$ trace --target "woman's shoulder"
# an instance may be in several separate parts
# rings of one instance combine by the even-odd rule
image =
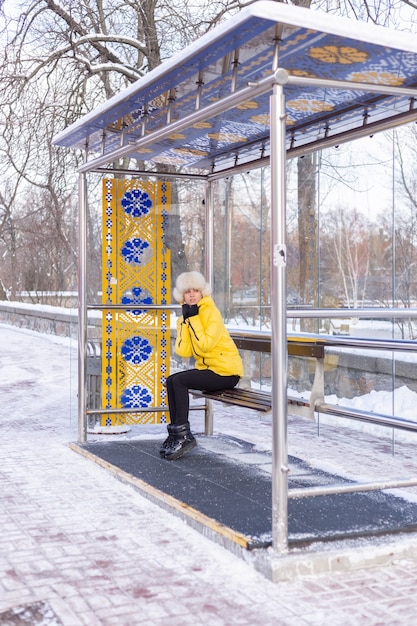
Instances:
[[[199,302],[198,305],[201,310],[201,312],[209,311],[214,312],[214,311],[219,315],[221,316],[220,312],[211,296],[203,296]]]
[[[214,300],[213,300],[211,296],[207,295],[206,296],[202,296],[202,297],[198,303],[199,308],[201,305],[202,307],[207,306],[215,306]]]

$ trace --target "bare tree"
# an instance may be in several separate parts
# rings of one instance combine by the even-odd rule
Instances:
[[[196,6],[188,0],[175,4],[162,0],[23,0],[16,11],[0,16],[3,24],[0,34],[3,62],[0,68],[0,123],[7,129],[0,141],[0,152],[3,156],[1,176],[5,179],[12,178],[21,193],[6,198],[7,210],[4,214],[4,228],[8,231],[13,215],[29,210],[22,198],[30,187],[43,190],[50,198],[41,209],[46,211],[57,228],[58,240],[69,251],[69,239],[68,202],[76,193],[73,174],[82,155],[59,150],[50,151],[50,141],[54,134],[158,65],[162,61],[210,28],[228,13],[239,10],[241,3],[205,0]],[[167,240],[175,252],[173,256],[174,267],[180,271],[186,267],[178,216],[170,214]],[[175,188],[172,193],[174,206],[178,206]],[[27,237],[29,233],[22,230],[20,237]]]
[[[339,208],[329,212],[322,220],[322,241],[329,264],[333,278],[332,291],[345,299],[345,305],[349,308],[357,308],[364,301],[370,264],[371,236],[372,229],[367,219],[355,210],[344,207]],[[337,272],[333,271],[336,263]]]

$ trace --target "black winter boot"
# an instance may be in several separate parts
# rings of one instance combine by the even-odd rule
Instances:
[[[162,458],[165,457],[166,450],[171,447],[175,440],[175,436],[172,431],[173,425],[169,424],[167,426],[168,433],[168,437],[165,439],[160,448],[159,453]]]
[[[197,445],[196,438],[191,434],[189,421],[184,424],[176,425],[171,426],[171,432],[174,438],[174,440],[170,447],[165,450],[165,458],[168,460],[174,460],[179,458],[192,449]]]

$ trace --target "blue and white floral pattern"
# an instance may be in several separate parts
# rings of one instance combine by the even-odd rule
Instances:
[[[127,361],[135,365],[138,365],[148,360],[153,350],[151,345],[147,339],[139,336],[134,336],[125,340],[121,348],[122,357]]]
[[[148,389],[139,385],[135,385],[126,388],[121,395],[120,399],[122,407],[127,408],[145,408],[149,406],[152,400],[152,397]]]
[[[152,298],[148,296],[144,296],[142,288],[138,286],[131,288],[131,293],[125,294],[122,298],[122,304],[132,304],[136,305],[145,304],[152,304]],[[145,312],[144,310],[135,309],[133,310],[129,310],[128,312],[134,315],[139,315]]]
[[[148,193],[140,189],[133,189],[126,192],[121,200],[121,204],[126,214],[130,215],[135,218],[138,218],[149,213],[152,206],[152,201]]]
[[[142,256],[147,248],[151,245],[146,241],[145,241],[140,238],[136,237],[126,241],[123,246],[121,250],[121,254],[126,262],[135,265],[140,265],[142,260]]]

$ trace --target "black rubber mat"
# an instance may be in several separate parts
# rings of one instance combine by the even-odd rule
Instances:
[[[243,441],[240,453],[230,458],[224,454],[217,454],[201,445],[179,460],[172,462],[160,458],[158,452],[161,441],[152,439],[138,439],[107,443],[88,443],[78,447],[102,460],[183,503],[219,523],[248,538],[248,548],[265,547],[272,542],[272,495],[271,474],[260,466],[258,458],[264,454],[266,467],[271,461],[271,454],[264,452],[256,453],[257,463],[251,462],[251,446],[245,451]],[[288,527],[290,544],[334,539],[400,531],[417,530],[417,504],[381,491],[371,491],[293,499],[288,502]],[[312,487],[322,485],[347,483],[341,477],[313,468],[302,460],[290,456],[289,488]]]

